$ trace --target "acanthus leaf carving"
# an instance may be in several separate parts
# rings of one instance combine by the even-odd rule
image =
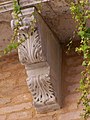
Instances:
[[[30,23],[33,18],[32,19],[28,17],[25,17],[22,22],[23,22],[20,28],[19,29],[18,41],[22,40],[26,40],[18,47],[19,59],[23,65],[24,64],[27,65],[40,62],[45,60],[44,59],[44,58],[42,50],[41,39],[39,35],[38,29],[36,26],[35,32],[34,30],[33,34],[31,34],[30,27],[31,27],[31,23]],[[12,29],[14,29],[15,25],[14,20],[13,21],[12,19],[11,24]]]
[[[27,83],[30,90],[33,96],[33,99],[35,106],[41,106],[50,104],[54,104],[56,101],[54,90],[52,84],[50,80],[51,79],[50,74],[50,69],[49,67],[45,67],[43,68],[36,69],[29,71],[28,72],[28,76]]]
[[[42,48],[39,35],[37,30],[36,30],[33,35],[28,38],[30,39],[28,39],[23,43],[19,46],[18,50],[19,54],[19,58],[21,62],[21,63],[26,64],[30,64],[37,63],[43,61],[44,61],[42,50]],[[22,35],[19,36],[23,37],[27,37],[25,33]]]

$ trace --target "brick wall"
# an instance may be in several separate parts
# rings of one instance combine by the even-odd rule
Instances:
[[[16,53],[0,58],[0,120],[82,120],[82,118],[80,118],[81,108],[82,107],[77,108],[77,103],[80,93],[76,92],[75,90],[79,85],[80,73],[82,69],[81,64],[82,61],[82,57],[78,55],[74,52],[74,44],[69,54],[64,53],[66,52],[65,44],[63,47],[63,55],[62,74],[62,84],[63,96],[62,94],[63,100],[63,107],[62,109],[57,111],[44,114],[36,114],[36,112],[33,106],[32,105],[32,98],[30,93],[28,90],[25,79],[26,79],[26,74],[23,66],[19,63],[17,54]]]

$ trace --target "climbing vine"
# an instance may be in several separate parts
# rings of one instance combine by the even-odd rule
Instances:
[[[87,25],[87,22],[90,18],[90,4],[89,0],[76,0],[75,2],[71,2],[70,8],[73,19],[74,18],[77,25],[76,27],[77,31],[77,33],[80,37],[81,41],[80,42],[80,46],[76,48],[76,52],[81,53],[83,56],[83,61],[82,66],[84,66],[84,70],[81,73],[82,77],[80,81],[80,86],[78,90],[81,92],[81,96],[78,104],[83,104],[83,112],[84,110],[83,115],[84,119],[87,119],[90,115],[90,29]]]
[[[4,54],[8,54],[7,53],[12,51],[12,50],[17,48],[24,40],[21,39],[19,43],[17,40],[19,34],[17,33],[19,33],[19,29],[21,25],[22,21],[22,17],[19,16],[22,15],[21,8],[18,1],[17,0],[13,0],[13,10],[12,15],[15,21],[14,25],[15,24],[14,32],[13,30],[13,35],[9,44],[4,50]]]
[[[6,54],[14,49],[15,49],[19,46],[19,42],[17,42],[18,31],[20,26],[20,24],[19,24],[21,20],[21,17],[20,19],[19,14],[21,14],[21,10],[20,5],[19,5],[17,0],[13,0],[13,17],[17,20],[16,25],[16,27],[14,29],[13,35],[10,41],[10,42],[4,50],[0,51],[0,57],[1,57],[5,54]]]
[[[15,22],[11,24],[14,24],[13,33],[12,37],[9,44],[7,46],[4,50],[5,51],[1,51],[0,53],[1,57],[3,54],[6,54],[12,51],[13,50],[18,48],[18,46],[22,44],[25,40],[23,37],[23,39],[19,39],[19,42],[18,40],[19,34],[19,30],[22,25],[23,27],[23,21],[24,17],[22,12],[21,7],[19,3],[19,0],[13,0],[13,9],[12,16]],[[35,29],[35,26],[36,22],[35,18],[30,22],[33,24],[29,24],[32,26],[30,26],[31,28],[30,31],[31,29],[30,33],[33,33]],[[38,12],[40,12],[41,8],[42,8],[41,4],[38,4],[37,7]]]

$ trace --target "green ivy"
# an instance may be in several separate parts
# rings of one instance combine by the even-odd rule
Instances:
[[[20,5],[19,4],[17,0],[13,0],[13,15],[14,19],[18,22],[15,23],[15,26],[12,38],[9,44],[10,45],[6,45],[8,46],[4,49],[4,54],[6,54],[17,48],[24,40],[21,40],[19,43],[17,40],[18,35],[20,26],[22,26],[20,24],[22,21],[22,17],[21,19],[20,14],[22,14]]]
[[[75,2],[71,2],[70,8],[73,19],[75,19],[75,21],[77,24],[77,31],[76,31],[78,35],[79,35],[81,39],[80,46],[78,47],[76,47],[76,52],[81,53],[83,55],[83,59],[82,66],[84,66],[84,70],[81,72],[82,78],[80,81],[80,86],[78,90],[81,92],[81,96],[79,101],[78,104],[83,104],[83,111],[84,111],[82,115],[85,120],[87,120],[87,119],[90,115],[90,100],[89,96],[90,92],[90,28],[88,28],[87,24],[87,20],[90,19],[90,10],[88,9],[90,6],[89,0],[78,0]]]
[[[17,49],[20,44],[22,44],[23,41],[24,43],[25,39],[20,39],[18,43],[19,29],[21,26],[20,22],[21,23],[23,24],[23,18],[24,18],[22,13],[20,3],[19,5],[19,0],[13,0],[13,13],[12,11],[13,15],[12,13],[14,19],[16,22],[15,21],[15,26],[12,37],[9,44],[7,46],[4,50],[5,51],[0,51],[0,57],[5,54],[10,53],[12,50]],[[35,18],[32,22],[31,20],[32,25],[31,26],[31,33],[34,32],[35,28],[36,19],[35,21]],[[42,7],[41,4],[38,4],[37,7],[39,13]]]

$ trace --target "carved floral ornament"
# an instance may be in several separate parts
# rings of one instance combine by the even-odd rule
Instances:
[[[46,60],[44,58],[46,57],[43,54],[42,46],[42,42],[43,42],[41,38],[39,29],[36,21],[35,25],[35,29],[33,33],[31,31],[32,22],[34,18],[33,14],[32,16],[31,14],[29,18],[29,16],[24,16],[21,23],[19,24],[21,25],[19,29],[18,38],[18,42],[21,39],[25,39],[25,41],[19,46],[18,51],[19,59],[21,63],[25,65],[25,67],[27,74],[28,77],[26,81],[29,89],[32,94],[33,100],[33,102],[37,110],[37,111],[42,112],[46,110],[47,111],[51,107],[51,110],[59,108],[56,102],[56,98],[54,89],[51,81],[52,77],[50,72],[51,70],[50,66],[48,65]],[[16,21],[13,17],[13,20],[11,21],[11,25],[12,31],[15,27]],[[39,110],[42,108],[44,110]],[[52,108],[52,106],[53,106],[55,107]]]
[[[35,26],[35,30],[32,35],[31,31],[32,21],[34,20],[34,16],[30,16],[32,17],[24,17],[22,21],[21,26],[19,30],[18,41],[21,39],[23,39],[26,41],[24,42],[19,46],[18,50],[19,54],[19,58],[22,64],[29,64],[36,63],[42,61],[44,61],[43,57],[42,52],[41,40],[38,32],[38,28],[36,27]],[[15,20],[12,20],[11,23],[11,28],[14,29],[15,25]]]
[[[44,68],[39,68],[34,70],[28,71],[27,72],[28,76],[29,76],[27,80],[27,83],[29,87],[34,98],[34,102],[36,106],[41,106],[50,104],[55,103],[55,95],[52,85],[50,81],[51,77],[50,79],[50,67],[42,67]]]

